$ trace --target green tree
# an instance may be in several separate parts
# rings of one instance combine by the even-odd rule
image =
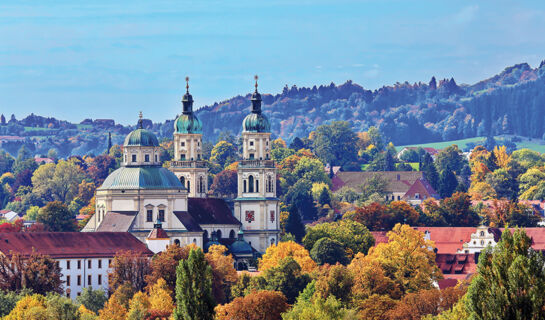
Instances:
[[[40,166],[34,173],[32,177],[32,183],[34,187],[33,192],[45,199],[51,201],[60,201],[69,204],[78,193],[78,187],[84,178],[85,176],[81,168],[71,161],[59,161],[58,164],[51,163]]]
[[[77,302],[82,305],[89,310],[93,311],[94,313],[98,313],[98,311],[104,307],[104,305],[108,299],[104,290],[100,289],[94,290],[90,287],[88,288],[84,288],[81,293],[76,299]]]
[[[318,201],[322,206],[331,203],[331,199],[330,192],[328,188],[323,188],[321,192],[320,193]]]
[[[439,186],[439,175],[436,167],[430,154],[426,153],[423,157],[422,163],[420,166],[420,170],[423,171],[424,175],[426,179],[435,190],[438,190]]]
[[[545,319],[545,313],[545,265],[545,261],[542,254],[531,249],[532,241],[523,230],[518,229],[513,232],[508,229],[503,232],[500,242],[493,248],[488,248],[479,256],[478,273],[472,281],[468,291],[468,307],[471,319]]]
[[[439,178],[439,191],[438,189],[439,195],[443,198],[450,197],[456,189],[458,185],[458,181],[453,171],[452,171],[448,169],[446,170],[441,171],[441,174]]]
[[[373,126],[371,126],[368,130],[368,134],[371,144],[375,146],[378,150],[383,150],[384,146],[383,138],[381,132],[380,134],[380,130]]]
[[[296,206],[292,205],[289,209],[289,213],[285,228],[286,233],[292,234],[295,238],[297,242],[301,242],[302,239],[305,235],[305,227],[301,220],[300,214]]]
[[[437,155],[435,161],[438,171],[442,172],[443,171],[448,169],[453,171],[457,174],[461,174],[461,171],[463,167],[467,162],[464,157],[461,150],[459,149],[457,145],[452,145],[440,151]]]
[[[285,196],[285,201],[284,202],[290,205],[295,205],[298,209],[303,217],[310,220],[315,220],[317,212],[311,192],[312,188],[312,184],[307,180],[301,179],[288,189],[288,191]]]
[[[332,265],[337,263],[346,264],[350,261],[347,257],[343,246],[339,241],[333,240],[327,237],[325,237],[320,239],[315,243],[310,252],[310,255],[315,262],[321,265],[326,264],[330,264]]]
[[[70,298],[62,296],[58,294],[47,294],[45,303],[46,307],[48,316],[49,319],[64,320],[79,320],[79,314],[78,307]]]
[[[12,169],[13,164],[15,160],[10,154],[3,150],[0,150],[0,175],[1,175],[6,172],[10,172]]]
[[[213,148],[211,152],[211,156],[210,160],[219,164],[223,168],[231,163],[236,160],[237,154],[237,148],[233,144],[226,141],[219,141]]]
[[[1,317],[5,316],[11,312],[17,303],[23,296],[22,294],[19,294],[13,291],[0,291],[0,317]]]
[[[260,289],[278,291],[282,292],[290,304],[294,303],[296,298],[299,294],[306,286],[310,281],[310,275],[301,273],[301,267],[292,257],[288,257],[281,260],[277,266],[267,269],[264,273],[263,277],[264,281],[260,283],[258,279],[255,283],[259,283],[258,285],[253,285]]]
[[[193,249],[190,253],[188,259],[181,260],[176,271],[177,276],[176,285],[176,307],[173,314],[175,320],[186,320],[213,319],[215,303],[212,293],[212,269],[207,263],[203,252],[199,249]]]
[[[54,201],[46,204],[46,206],[40,209],[37,218],[37,222],[44,224],[48,229],[48,230],[57,232],[74,231],[76,230],[76,223],[71,212],[68,209],[66,205],[59,201]]]
[[[356,160],[357,156],[357,147],[356,142],[359,140],[356,134],[352,129],[350,123],[345,121],[335,121],[330,124],[322,125],[316,129],[313,141],[313,149],[317,156],[325,163],[332,165],[337,165],[344,166],[349,163]]]

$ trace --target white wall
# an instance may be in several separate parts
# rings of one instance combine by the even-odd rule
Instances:
[[[66,297],[68,290],[70,291],[69,297],[74,300],[83,290],[83,288],[90,287],[94,289],[104,289],[107,293],[108,287],[109,260],[113,260],[113,258],[94,258],[86,259],[83,258],[79,259],[56,259],[59,263],[61,270],[61,279],[63,282],[63,290]],[[66,283],[68,275],[70,278],[70,284]],[[70,261],[70,269],[67,268],[67,261]],[[91,261],[91,268],[88,267],[88,261]],[[88,280],[89,274],[91,277],[91,281],[89,284]],[[78,276],[80,276],[80,285],[78,285]],[[101,277],[101,284],[99,284],[99,274]],[[101,268],[99,268],[99,259],[101,262]],[[78,268],[78,261],[80,261],[80,268]]]

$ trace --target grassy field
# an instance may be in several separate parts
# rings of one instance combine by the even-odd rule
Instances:
[[[466,148],[468,143],[474,143],[478,145],[484,143],[486,137],[475,137],[466,139],[440,142],[399,146],[396,148],[399,152],[403,147],[429,147],[437,149],[443,149],[449,146],[454,144],[458,146],[462,150]],[[545,140],[535,139],[530,140],[524,137],[518,137],[522,139],[522,141],[516,143],[518,149],[527,148],[541,153],[545,153]],[[498,136],[494,138],[500,146],[501,142],[507,137],[502,136]]]

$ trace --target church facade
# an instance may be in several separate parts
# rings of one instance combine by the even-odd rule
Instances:
[[[226,246],[235,258],[239,269],[245,269],[251,259],[264,252],[269,245],[278,243],[279,233],[279,211],[276,193],[276,168],[270,157],[270,126],[268,120],[261,112],[261,97],[257,90],[257,83],[252,99],[252,111],[243,121],[243,150],[238,169],[238,195],[234,202],[234,211],[225,199],[208,197],[208,168],[202,156],[202,124],[192,110],[193,99],[188,89],[182,100],[183,112],[176,120],[174,126],[174,157],[168,169],[164,167],[160,157],[159,141],[153,133],[143,128],[141,114],[137,128],[126,136],[123,146],[123,159],[121,167],[110,174],[96,192],[96,211],[84,228],[83,232],[129,232],[143,242],[154,252],[162,251],[169,244],[189,245],[194,244],[206,250],[212,244],[220,243]]]

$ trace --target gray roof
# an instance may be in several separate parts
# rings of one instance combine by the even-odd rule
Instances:
[[[387,171],[383,172],[338,172],[332,180],[333,188],[332,186],[332,191],[336,191],[345,186],[354,189],[359,192],[360,186],[376,175],[380,175],[384,179],[388,181],[387,191],[393,193],[406,193],[416,180],[423,178],[423,172],[419,171]]]
[[[121,167],[110,174],[99,189],[101,190],[114,189],[184,189],[184,187],[175,175],[167,169],[159,166],[140,166],[138,167]]]
[[[99,232],[128,232],[137,214],[137,211],[125,211],[123,212],[107,212],[103,220],[99,226],[96,231]]]

